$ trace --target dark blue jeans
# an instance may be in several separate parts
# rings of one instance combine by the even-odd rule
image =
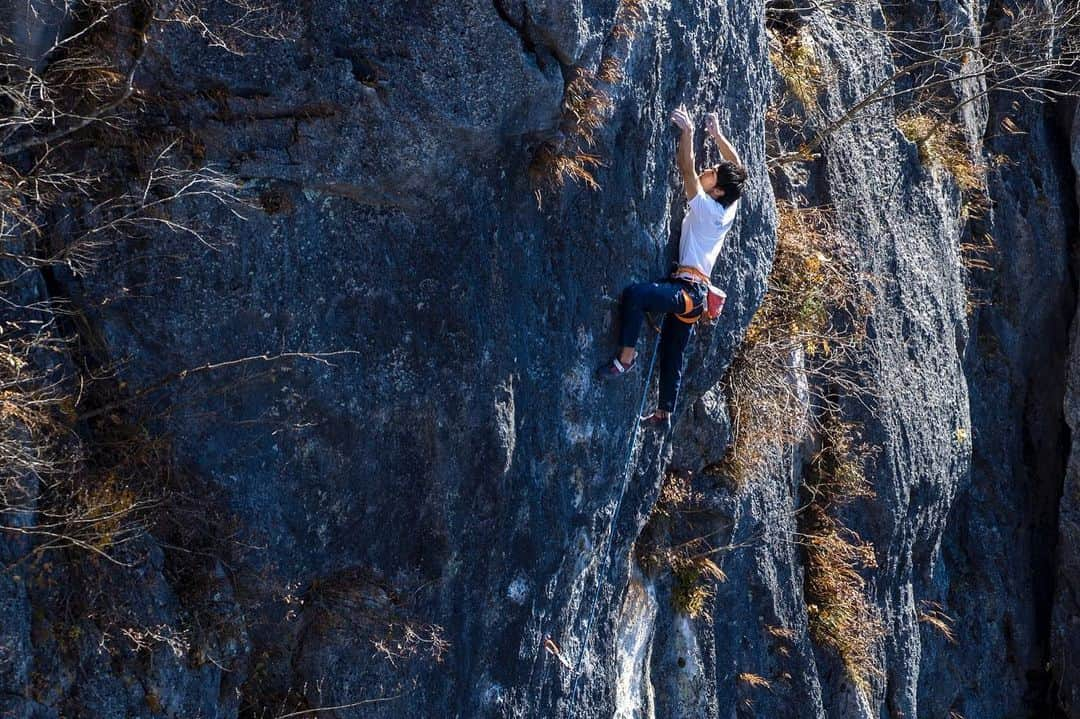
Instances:
[[[668,412],[673,411],[681,384],[685,349],[694,330],[694,325],[682,322],[674,314],[683,312],[685,308],[684,291],[689,293],[695,311],[702,312],[706,299],[707,289],[699,284],[674,280],[633,284],[624,290],[622,298],[622,314],[620,334],[620,347],[636,347],[641,328],[646,312],[664,312],[665,316],[661,329],[660,354],[659,399],[658,408]]]

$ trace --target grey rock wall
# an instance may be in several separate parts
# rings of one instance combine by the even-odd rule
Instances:
[[[131,357],[123,376],[136,385],[189,366],[277,349],[348,350],[329,370],[319,362],[280,367],[268,375],[191,378],[175,389],[178,403],[236,381],[236,388],[165,421],[180,456],[222,488],[259,550],[246,560],[269,581],[250,588],[253,652],[268,691],[299,690],[313,707],[395,695],[397,699],[341,711],[342,716],[537,716],[566,711],[574,675],[542,647],[549,636],[571,661],[579,655],[598,582],[596,617],[581,666],[576,708],[585,715],[612,712],[617,702],[640,706],[642,648],[621,661],[611,647],[620,639],[632,647],[646,636],[619,628],[622,620],[643,615],[626,596],[630,549],[658,488],[663,448],[655,437],[642,437],[607,562],[603,557],[610,515],[622,487],[641,378],[625,387],[599,387],[590,373],[613,349],[616,299],[623,285],[667,272],[670,233],[682,215],[669,113],[678,102],[721,110],[723,123],[754,171],[724,269],[732,302],[726,320],[696,341],[695,384],[706,387],[721,378],[738,333],[759,300],[772,246],[772,202],[764,169],[761,108],[767,91],[761,5],[649,7],[649,30],[634,41],[613,116],[599,138],[598,193],[573,186],[537,207],[527,172],[532,150],[555,131],[563,87],[572,63],[594,66],[612,29],[614,2],[542,7],[459,3],[425,6],[318,4],[301,12],[307,29],[296,44],[267,45],[257,61],[207,55],[200,41],[178,34],[155,78],[191,98],[185,117],[213,161],[227,164],[282,209],[237,221],[222,209],[191,208],[232,242],[212,251],[164,236],[106,276],[66,284],[77,304],[101,308],[94,319],[115,355]],[[444,663],[389,663],[372,649],[372,636],[328,623],[312,606],[326,607],[314,590],[292,621],[272,588],[297,587],[371,571],[409,598],[409,613],[441,626],[451,647]],[[138,301],[117,296],[120,287],[141,287]],[[329,609],[357,627],[346,605]],[[209,98],[215,87],[239,88]]]
[[[1076,445],[1074,441],[1070,450],[1060,504],[1055,593],[1052,621],[1051,660],[1061,679],[1060,699],[1068,717],[1080,716],[1080,678],[1077,674],[1075,657],[1080,649],[1080,598],[1077,578],[1080,565],[1080,487],[1078,487]],[[1070,332],[1066,393],[1064,400],[1064,409],[1069,428],[1075,432],[1077,425],[1077,371],[1076,367],[1077,347],[1076,326],[1074,322]],[[1074,112],[1071,140],[1071,160],[1074,173],[1080,174],[1080,114]],[[1080,187],[1076,201],[1080,205]]]
[[[968,228],[954,182],[924,163],[896,127],[897,107],[877,104],[835,133],[805,172],[771,176],[766,168],[764,114],[779,80],[770,65],[762,1],[645,3],[646,22],[626,50],[625,81],[612,89],[613,114],[597,136],[597,192],[573,184],[536,202],[527,171],[537,148],[560,137],[560,103],[574,72],[614,53],[615,0],[377,3],[317,0],[295,7],[296,40],[255,43],[243,57],[208,52],[201,38],[167,27],[142,82],[169,103],[147,109],[148,121],[182,128],[212,163],[240,176],[258,204],[241,219],[215,203],[187,202],[176,213],[211,230],[214,247],[167,233],[117,246],[97,275],[51,277],[49,291],[71,300],[129,388],[151,386],[189,367],[282,352],[341,352],[327,359],[257,360],[172,381],[146,399],[154,430],[171,438],[177,461],[237,523],[229,557],[207,569],[216,622],[202,640],[212,662],[166,647],[102,657],[100,628],[87,616],[74,639],[40,595],[0,575],[2,705],[13,716],[267,716],[334,705],[336,717],[948,717],[1050,716],[1055,697],[1075,716],[1076,471],[1064,474],[1074,400],[1066,393],[1066,334],[1076,302],[1069,243],[1077,228],[1074,179],[1047,108],[997,99],[970,105],[963,130],[993,158],[990,211]],[[730,431],[719,384],[763,294],[775,244],[774,180],[781,194],[833,206],[840,230],[857,242],[862,269],[879,279],[866,363],[871,401],[845,407],[878,450],[870,473],[877,497],[848,507],[844,522],[876,546],[878,568],[866,576],[888,632],[879,650],[883,670],[866,695],[854,688],[838,659],[809,640],[798,522],[805,454],[795,450],[773,479],[735,491],[699,473],[722,456]],[[665,274],[683,210],[668,114],[681,102],[700,112],[715,108],[750,171],[749,191],[715,272],[730,296],[724,317],[694,340],[673,440],[632,431],[644,377],[601,388],[591,371],[614,350],[618,292],[628,283]],[[671,606],[671,577],[643,575],[632,552],[669,465],[691,470],[707,505],[702,524],[729,545],[709,622],[680,615]],[[843,21],[808,15],[828,82],[818,100],[832,117],[893,72],[881,7],[871,2]],[[186,578],[172,571],[168,538],[146,538],[149,562],[116,576],[113,591],[128,598],[131,621],[148,626],[192,624]],[[442,659],[383,655],[395,623],[437,624],[449,645]],[[973,276],[961,264],[970,229],[994,236],[993,273]],[[975,33],[990,8],[939,3],[936,10]],[[919,619],[928,600],[955,618],[956,645]],[[747,672],[768,680],[768,690],[738,679]],[[999,134],[1006,115],[1024,134]]]

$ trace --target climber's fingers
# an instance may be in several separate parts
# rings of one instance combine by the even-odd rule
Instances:
[[[693,127],[693,122],[688,112],[683,105],[681,106],[672,113],[671,121],[682,130],[691,130]]]
[[[705,129],[711,133],[719,133],[720,129],[718,115],[717,113],[713,112],[711,113],[707,113],[705,117]]]

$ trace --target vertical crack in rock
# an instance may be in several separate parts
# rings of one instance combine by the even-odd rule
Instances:
[[[1061,490],[1058,518],[1054,597],[1048,651],[1056,685],[1056,694],[1069,719],[1080,719],[1080,581],[1080,328],[1077,321],[1079,314],[1074,314],[1070,331],[1067,377],[1064,395],[1065,419],[1072,433],[1071,444]],[[1078,227],[1080,223],[1080,181],[1080,114],[1074,102],[1069,138],[1072,196],[1072,248],[1075,253]],[[1075,288],[1077,268],[1074,253],[1072,268]]]
[[[1016,163],[990,170],[988,181],[994,209],[975,228],[996,238],[992,272],[979,276],[975,290],[986,290],[988,303],[971,311],[972,338],[963,361],[971,400],[972,456],[970,473],[952,506],[943,538],[941,563],[924,569],[916,597],[944,602],[957,617],[958,650],[947,648],[925,625],[922,633],[919,714],[952,711],[962,715],[1006,715],[1030,710],[1049,717],[1058,703],[1047,668],[1052,644],[1052,608],[1055,592],[1054,559],[1063,476],[1066,472],[1069,434],[1062,406],[1068,369],[1064,348],[1075,312],[1076,286],[1069,255],[1076,224],[1069,171],[1062,160],[1060,132],[1054,132],[1051,109],[1013,104],[999,98],[990,103],[985,150],[988,155],[1005,154]],[[989,664],[995,665],[994,681],[973,692],[975,674]],[[940,673],[945,666],[961,666],[954,676]],[[1008,134],[996,131],[1004,122],[1018,129]]]
[[[1033,436],[1025,437],[1025,460],[1037,473],[1035,528],[1038,535],[1034,560],[1037,583],[1032,599],[1035,605],[1037,628],[1042,641],[1043,664],[1050,672],[1028,672],[1028,691],[1032,706],[1042,706],[1048,715],[1058,706],[1063,706],[1072,719],[1080,718],[1080,704],[1076,700],[1079,686],[1074,653],[1060,650],[1059,633],[1069,622],[1059,611],[1080,581],[1080,568],[1071,565],[1069,555],[1076,551],[1076,536],[1068,530],[1077,508],[1073,442],[1078,427],[1073,389],[1080,348],[1069,342],[1069,336],[1076,337],[1077,268],[1075,264],[1076,241],[1080,218],[1077,214],[1077,167],[1065,161],[1062,165],[1060,196],[1064,228],[1067,278],[1061,296],[1062,334],[1050,338],[1050,345],[1071,346],[1060,371],[1054,371],[1052,383],[1045,385],[1049,410],[1034,409],[1030,411]],[[1051,137],[1051,146],[1076,149],[1078,141],[1071,129],[1059,128]],[[1080,648],[1080,633],[1074,628],[1073,648]],[[1080,608],[1079,603],[1071,609],[1074,625]],[[1035,367],[1035,377],[1046,374],[1046,367]]]
[[[517,20],[510,12],[507,6],[507,0],[493,0],[493,5],[500,18],[519,36],[523,52],[533,57],[539,68],[543,71],[545,64],[537,49],[537,44],[530,34],[529,29],[530,24],[528,7],[523,1],[521,5],[521,19]]]

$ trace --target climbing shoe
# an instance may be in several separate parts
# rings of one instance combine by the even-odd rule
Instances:
[[[657,411],[655,411],[639,418],[641,425],[646,428],[664,432],[668,431],[671,426],[671,417],[670,413],[662,415]]]
[[[636,369],[637,365],[636,361],[632,361],[628,366],[622,364],[616,357],[610,361],[600,366],[596,371],[596,377],[601,380],[609,380],[616,379]]]

